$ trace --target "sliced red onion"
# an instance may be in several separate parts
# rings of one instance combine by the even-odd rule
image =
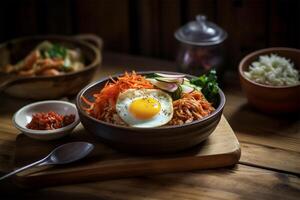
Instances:
[[[159,88],[168,92],[173,92],[177,90],[178,89],[178,85],[175,83],[165,82],[159,81],[155,79],[146,79],[148,80],[154,85]]]

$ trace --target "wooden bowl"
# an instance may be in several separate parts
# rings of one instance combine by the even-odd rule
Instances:
[[[241,85],[247,97],[249,104],[250,104],[261,111],[268,113],[282,113],[295,112],[295,113],[300,111],[300,84],[292,86],[272,86],[260,84],[246,78],[243,71],[247,71],[251,63],[258,60],[259,56],[264,55],[276,54],[284,57],[291,60],[294,64],[297,69],[300,70],[300,50],[296,49],[280,47],[274,48],[269,48],[256,51],[250,54],[243,58],[239,65],[239,73]]]
[[[93,102],[93,94],[101,90],[109,79],[110,78],[106,78],[87,86],[77,94],[76,104],[82,124],[86,129],[104,142],[116,148],[127,151],[142,154],[166,153],[175,152],[195,146],[205,140],[215,129],[221,117],[225,102],[225,97],[222,91],[219,89],[219,100],[215,111],[210,115],[200,120],[192,122],[187,124],[174,126],[167,126],[151,128],[135,128],[116,125],[95,119],[87,114],[82,108],[84,104],[81,97],[83,96]],[[152,71],[150,72],[139,72],[139,74],[144,74],[155,73]],[[167,73],[180,74],[174,72],[160,72],[163,73]],[[193,76],[185,75],[189,78]],[[113,77],[120,76],[118,75]]]
[[[102,42],[100,38],[94,35],[81,35],[77,36],[36,36],[21,38],[6,42],[0,45],[0,68],[10,63],[14,64],[21,60],[42,41],[48,40],[48,41],[62,44],[67,47],[77,49],[82,53],[85,60],[85,68],[77,72],[73,72],[55,76],[45,76],[25,77],[6,75],[1,74],[0,79],[0,90],[4,90],[4,92],[12,96],[23,98],[36,99],[53,99],[65,96],[74,95],[91,80],[95,72],[100,65],[101,61],[101,56],[100,51],[102,44]]]

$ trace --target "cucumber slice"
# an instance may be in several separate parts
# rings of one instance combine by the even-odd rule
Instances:
[[[200,91],[201,91],[202,88],[193,84],[191,84],[189,80],[185,78],[184,79],[183,85],[188,85],[186,86],[192,87],[197,90]]]
[[[176,74],[168,74],[160,73],[156,73],[154,74],[161,77],[170,78],[184,78],[185,76],[186,75]]]
[[[182,85],[180,86],[182,90],[182,93],[190,93],[194,91],[195,89],[196,88],[186,85]]]
[[[174,83],[183,84],[184,79],[182,78],[174,78],[160,77],[156,77],[155,79],[159,81],[170,83]]]

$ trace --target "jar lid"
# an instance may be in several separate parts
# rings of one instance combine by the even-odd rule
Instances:
[[[181,42],[193,45],[206,46],[218,44],[224,41],[227,37],[227,33],[221,28],[215,24],[211,22],[206,20],[206,16],[202,15],[197,15],[196,17],[196,21],[192,21],[180,28],[175,32],[175,36],[177,40],[181,41]]]

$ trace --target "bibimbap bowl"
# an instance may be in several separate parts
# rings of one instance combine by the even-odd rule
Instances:
[[[175,152],[190,148],[199,144],[209,137],[209,135],[213,132],[220,121],[225,103],[225,96],[221,89],[219,89],[217,101],[215,105],[215,110],[209,115],[199,120],[181,125],[164,126],[149,128],[140,128],[117,125],[100,120],[97,119],[89,115],[84,109],[86,103],[81,99],[84,97],[90,101],[94,100],[93,94],[99,92],[110,78],[106,78],[88,85],[79,92],[76,99],[76,104],[82,124],[87,131],[94,135],[103,142],[115,148],[122,150],[140,154],[168,153]],[[157,71],[146,71],[144,72],[137,72],[137,74],[147,75],[148,74],[157,73]],[[170,72],[160,72],[158,73],[178,74],[182,73]],[[194,76],[183,74],[188,78],[195,78]],[[115,78],[121,75],[121,74],[111,77]]]

